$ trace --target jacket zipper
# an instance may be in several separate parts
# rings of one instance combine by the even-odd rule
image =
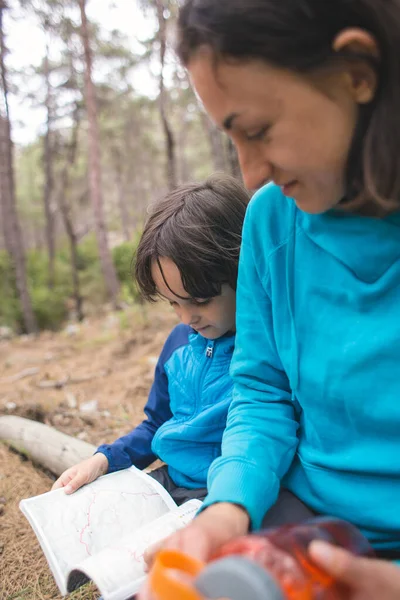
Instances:
[[[207,345],[205,354],[207,358],[212,358],[213,356],[214,343],[213,341],[209,341]]]

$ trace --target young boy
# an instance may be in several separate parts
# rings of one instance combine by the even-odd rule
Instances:
[[[159,457],[166,465],[149,473],[164,486],[178,505],[192,498],[204,499],[206,492],[207,473],[212,461],[221,454],[221,441],[231,400],[232,386],[229,370],[235,339],[235,295],[242,226],[249,196],[236,180],[228,176],[214,175],[201,184],[189,184],[179,187],[154,206],[145,226],[137,251],[135,273],[141,293],[150,302],[162,297],[171,304],[181,322],[169,335],[156,366],[155,377],[144,412],[148,418],[131,432],[111,444],[101,445],[94,456],[65,471],[55,483],[53,489],[64,487],[69,494],[103,474],[134,466],[144,469]]]

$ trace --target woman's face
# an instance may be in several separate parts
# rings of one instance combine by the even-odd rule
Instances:
[[[274,68],[260,61],[237,62],[215,61],[210,50],[200,50],[190,63],[189,71],[193,85],[210,116],[218,126],[226,131],[232,139],[237,149],[245,185],[253,191],[269,181],[273,181],[282,188],[283,194],[293,198],[300,209],[310,213],[321,213],[335,206],[344,196],[345,174],[347,159],[358,115],[358,106],[351,92],[350,77],[342,72],[318,77],[318,81],[295,73]]]

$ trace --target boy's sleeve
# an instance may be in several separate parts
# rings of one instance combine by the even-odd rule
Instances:
[[[127,468],[133,465],[140,469],[144,469],[157,458],[153,453],[151,449],[152,440],[158,428],[172,417],[168,387],[168,379],[165,369],[165,364],[177,348],[187,342],[187,331],[178,326],[172,331],[165,344],[158,360],[155,371],[155,376],[144,411],[147,418],[132,431],[111,444],[101,445],[97,450],[105,455],[109,464],[108,473]]]
[[[272,310],[268,287],[268,279],[262,281],[258,272],[256,258],[262,249],[255,239],[248,213],[245,223],[241,253],[237,294],[237,335],[231,371],[234,382],[233,400],[229,410],[226,429],[223,437],[221,457],[216,459],[210,469],[208,479],[209,494],[205,500],[204,507],[216,502],[229,502],[243,506],[249,514],[252,528],[258,529],[266,512],[275,502],[279,494],[280,481],[291,465],[297,446],[297,423],[288,379],[281,364],[274,340]]]

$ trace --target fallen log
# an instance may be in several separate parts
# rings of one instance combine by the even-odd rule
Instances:
[[[95,452],[96,447],[84,441],[65,434],[52,427],[32,420],[10,415],[0,417],[0,440],[19,452],[26,455],[32,460],[58,476],[66,469],[91,456]]]

